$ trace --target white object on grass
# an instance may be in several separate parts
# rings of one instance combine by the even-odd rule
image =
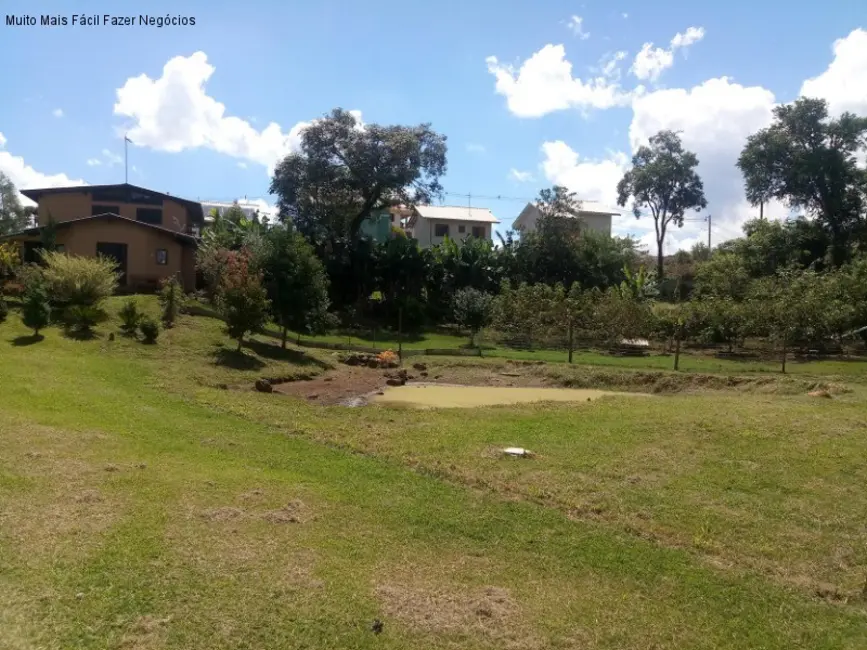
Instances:
[[[502,450],[504,454],[512,456],[525,457],[529,457],[533,453],[526,449],[518,447],[509,447]]]

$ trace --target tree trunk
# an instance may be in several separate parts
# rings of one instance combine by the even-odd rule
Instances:
[[[679,359],[681,343],[682,334],[680,328],[677,328],[677,333],[675,337],[675,348],[674,369],[675,371],[679,370]]]
[[[574,337],[574,331],[572,322],[570,320],[569,324],[568,335],[568,362],[571,364],[573,361]]]
[[[657,281],[661,287],[664,277],[664,259],[663,248],[664,240],[658,241],[657,264]]]
[[[284,349],[286,348],[287,338],[287,330],[286,326],[282,326],[281,330],[281,348]]]
[[[786,356],[787,354],[786,341],[785,337],[782,342],[781,366],[781,371],[784,375],[786,372]]]
[[[237,352],[241,352],[242,351],[243,337],[242,335],[238,340]]]

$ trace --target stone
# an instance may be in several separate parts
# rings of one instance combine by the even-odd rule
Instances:
[[[418,371],[424,371],[428,370],[426,364],[418,362],[419,363],[414,363],[412,367],[414,369]]]
[[[401,386],[405,384],[405,380],[398,378],[388,378],[385,383],[389,386]]]
[[[258,392],[269,393],[273,393],[273,388],[272,384],[268,381],[264,379],[260,379],[255,382],[255,388]]]

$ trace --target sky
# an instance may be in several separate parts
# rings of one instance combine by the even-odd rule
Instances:
[[[585,199],[616,205],[616,186],[636,149],[659,129],[680,130],[685,146],[697,153],[709,207],[671,234],[666,253],[707,239],[706,215],[712,215],[712,244],[740,235],[743,222],[757,214],[746,202],[735,161],[748,135],[770,124],[773,106],[804,96],[824,97],[835,115],[847,110],[867,114],[867,17],[859,1],[825,0],[820,6],[775,0],[702,3],[682,0],[581,2],[497,0],[442,0],[436,4],[374,0],[366,2],[223,1],[39,2],[4,0],[0,35],[3,99],[0,103],[0,169],[20,188],[124,182],[124,134],[128,134],[128,182],[191,199],[228,201],[245,197],[273,204],[268,188],[274,164],[299,145],[303,127],[336,107],[359,112],[366,124],[427,124],[448,137],[448,173],[443,180],[446,204],[491,208],[504,230],[540,189],[561,183]],[[653,250],[653,223],[626,211],[612,222],[614,234],[632,235]],[[8,16],[34,16],[36,26],[8,26]],[[132,17],[133,25],[100,24],[104,15]],[[67,26],[41,26],[41,15],[66,17]],[[765,215],[776,219],[788,214],[784,205],[765,206]],[[98,25],[72,24],[80,16],[98,16]],[[141,14],[152,17],[151,24],[139,24]],[[159,27],[157,19],[175,22]]]

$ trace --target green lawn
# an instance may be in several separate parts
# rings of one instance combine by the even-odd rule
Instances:
[[[186,316],[153,347],[122,338],[107,341],[108,324],[93,341],[70,341],[53,329],[34,343],[13,314],[0,332],[0,648],[48,648],[865,648],[867,605],[860,594],[867,576],[865,392],[861,386],[827,401],[802,395],[700,392],[642,399],[614,398],[580,405],[504,407],[465,411],[322,407],[281,396],[223,388],[249,385],[255,377],[312,374],[328,369],[333,356],[278,350],[270,337],[259,337],[238,357],[213,319]],[[533,460],[499,459],[491,449],[508,444],[524,445],[539,453]],[[381,635],[370,630],[375,618],[384,623]]]

